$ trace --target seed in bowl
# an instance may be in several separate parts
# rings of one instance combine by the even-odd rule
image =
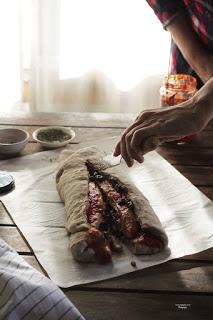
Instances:
[[[42,141],[47,142],[53,142],[57,141],[62,142],[70,139],[71,137],[71,135],[70,134],[63,131],[64,130],[56,129],[47,129],[49,130],[45,130],[38,133],[37,138]]]

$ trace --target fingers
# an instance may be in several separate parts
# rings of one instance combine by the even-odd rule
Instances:
[[[121,153],[121,148],[122,138],[125,138],[128,133],[138,125],[138,121],[136,118],[136,121],[129,127],[124,131],[120,140],[117,144],[116,146],[113,154],[115,157],[120,155]]]
[[[192,134],[196,131],[197,125],[195,117],[192,113],[192,108],[188,108],[187,106],[178,106],[174,107],[153,110],[142,113],[130,127],[125,130],[120,140],[116,146],[114,153],[115,156],[121,154],[128,166],[132,165],[134,160],[139,162],[143,162],[143,155],[148,152],[153,150],[160,144],[164,142],[176,140],[180,137],[183,137],[189,134]]]
[[[115,149],[113,153],[113,156],[117,157],[118,156],[121,154],[120,141],[116,144],[116,145]]]
[[[139,114],[132,125],[130,126],[124,131],[120,140],[117,144],[114,151],[113,155],[116,157],[120,155],[121,153],[121,146],[122,142],[121,141],[123,137],[127,137],[128,133],[129,133],[136,128],[138,128],[145,120],[149,119],[152,114],[156,111],[156,109],[152,109],[148,111],[144,111]],[[139,158],[137,159],[136,160],[140,162],[140,159],[143,159],[143,157],[135,155],[136,158]],[[127,145],[129,145],[128,142]],[[130,151],[129,149],[128,151]],[[130,153],[131,155],[131,152]]]
[[[140,148],[142,153],[145,154],[156,149],[161,142],[159,138],[154,136],[150,136],[152,137],[147,138],[143,143]]]
[[[163,122],[166,120],[162,119],[161,118],[159,122],[158,116],[159,110],[153,110],[147,111],[142,113],[131,126],[124,131],[120,140],[117,144],[114,151],[114,156],[121,155],[126,162],[128,166],[133,166],[133,159],[141,163],[144,161],[143,155],[146,153],[153,150],[161,143],[161,139],[159,138]]]
[[[125,139],[125,143],[127,152],[129,156],[133,159],[134,159],[140,163],[144,162],[143,161],[143,157],[141,153],[142,152],[135,152],[135,150],[131,147],[131,143],[132,137],[134,131],[133,130],[131,131],[124,137]]]
[[[145,160],[144,159],[143,155],[148,152],[153,150],[157,147],[160,142],[160,141],[156,136],[155,138],[153,127],[155,126],[151,126],[147,128],[143,128],[141,125],[139,128],[135,128],[125,135],[123,135],[119,143],[119,147],[120,153],[123,158],[129,167],[133,166],[134,160],[135,160],[141,163]]]
[[[120,143],[120,148],[121,154],[126,163],[128,167],[130,167],[134,164],[134,160],[130,157],[127,151],[126,144],[124,140],[126,139],[123,136]]]
[[[155,123],[147,126],[145,126],[141,125],[132,131],[131,134],[132,134],[130,144],[132,149],[136,152],[136,149],[138,153],[138,151],[143,144],[145,140],[151,137],[159,136],[160,126],[158,123],[156,125]]]
[[[124,135],[122,139],[121,137],[121,141],[118,142],[115,148],[115,150],[113,154],[115,156],[122,155],[123,158],[126,162],[129,167],[131,167],[134,163],[134,159],[140,163],[142,163],[144,159],[142,154],[138,153],[136,153],[131,147],[127,137],[127,141],[125,141],[125,137]]]

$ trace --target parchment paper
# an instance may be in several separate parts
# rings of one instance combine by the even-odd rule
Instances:
[[[136,164],[129,169],[125,164],[121,164],[130,180],[134,182],[149,200],[151,205],[159,217],[169,238],[169,248],[163,253],[147,256],[134,256],[126,249],[125,254],[114,256],[113,263],[108,265],[88,264],[80,264],[74,261],[68,247],[68,236],[64,227],[65,215],[63,205],[56,190],[55,181],[55,175],[57,168],[57,160],[61,150],[43,152],[28,156],[16,158],[0,162],[0,170],[10,172],[15,179],[16,187],[11,193],[0,197],[3,202],[34,251],[38,259],[52,280],[58,285],[65,288],[79,284],[87,283],[114,277],[168,261],[185,255],[197,253],[213,246],[213,203],[165,160],[154,151],[145,156],[145,161],[142,165]],[[118,138],[113,138],[97,142],[96,145],[107,152],[112,150]],[[132,259],[137,263],[137,269],[131,265]],[[79,149],[79,145],[72,145],[68,148]]]

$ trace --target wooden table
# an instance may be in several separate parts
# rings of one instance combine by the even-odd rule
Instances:
[[[213,248],[199,254],[188,256],[168,262],[164,264],[106,281],[76,287],[63,291],[79,309],[87,319],[98,320],[110,320],[125,319],[130,320],[175,319],[204,320],[213,319]],[[0,114],[0,127],[6,127],[10,126],[24,128],[31,133],[39,126],[52,125],[75,126],[76,137],[73,143],[81,145],[81,143],[92,139],[110,136],[119,135],[135,116],[130,114],[97,114],[75,113],[40,113],[16,114]],[[193,142],[183,145],[168,144],[160,147],[157,151],[213,201],[213,123],[210,123],[206,129]],[[23,256],[29,263],[42,272],[44,271],[37,261],[33,252],[11,219],[10,214],[5,209],[4,205],[0,202],[0,236]],[[42,151],[41,147],[31,139],[22,154],[24,155]]]

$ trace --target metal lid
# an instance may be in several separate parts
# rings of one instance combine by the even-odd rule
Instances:
[[[9,192],[9,191],[13,189],[15,185],[15,182],[12,176],[6,172],[0,172],[0,194]]]

